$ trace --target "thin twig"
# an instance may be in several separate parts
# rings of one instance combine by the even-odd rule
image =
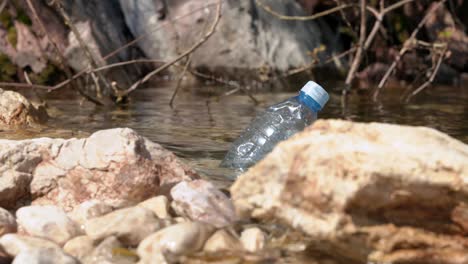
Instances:
[[[401,48],[399,53],[379,83],[375,92],[374,91],[373,100],[376,101],[379,95],[381,89],[383,88],[391,74],[392,74],[396,66],[399,62],[404,54],[411,48],[412,44],[415,40],[417,34],[427,21],[432,13],[436,10],[443,4],[447,1],[445,0],[440,0],[434,8],[429,8],[423,18],[417,26],[413,31],[409,38],[405,41],[402,48]]]
[[[194,75],[205,79],[210,80],[229,86],[234,87],[234,89],[224,94],[225,96],[228,95],[232,94],[240,90],[244,92],[255,104],[259,104],[259,101],[252,95],[250,91],[238,83],[234,81],[227,81],[217,77],[202,73],[199,72],[195,70],[190,70],[189,68],[189,72]]]
[[[355,56],[350,69],[348,73],[347,77],[345,81],[345,87],[343,90],[343,95],[346,95],[347,91],[351,85],[352,80],[354,79],[355,73],[358,69],[359,68],[363,53],[364,43],[365,45],[366,33],[366,20],[367,16],[365,10],[366,12],[366,0],[360,0],[360,13],[361,17],[360,28],[360,34],[358,46]]]
[[[187,60],[182,71],[182,72],[179,77],[174,91],[171,97],[169,104],[171,108],[173,107],[173,103],[177,94],[179,90],[183,79],[186,73],[191,61],[192,56],[188,54],[187,59]]]
[[[438,72],[442,62],[446,55],[448,47],[448,45],[446,45],[443,49],[438,59],[436,64],[433,68],[432,72],[428,80],[421,85],[415,90],[410,94],[408,96],[405,100],[406,103],[414,96],[416,95],[433,83],[434,80]]]
[[[307,65],[294,69],[290,70],[286,73],[282,75],[278,76],[282,78],[283,78],[291,76],[308,70],[313,68],[321,62],[317,60],[314,60],[314,61],[310,63]],[[346,56],[350,53],[356,50],[356,47],[353,47],[337,55],[330,56],[329,58],[322,62],[322,65],[327,64],[341,58]]]
[[[256,0],[257,5],[261,7],[267,12],[274,16],[278,17],[279,19],[286,20],[295,20],[302,21],[318,19],[319,18],[339,11],[348,8],[357,6],[354,4],[346,4],[329,9],[326,10],[309,16],[290,16],[281,14],[273,10],[270,6],[266,5],[259,0]]]
[[[160,72],[166,69],[183,58],[192,53],[205,42],[209,39],[209,37],[213,34],[220,19],[221,15],[221,7],[222,1],[218,0],[216,11],[215,19],[209,31],[205,34],[203,38],[201,39],[191,47],[181,54],[175,58],[153,71],[149,73],[143,78],[136,82],[128,89],[123,92],[120,96],[124,96],[135,90],[137,88],[142,84],[148,81],[151,77]]]

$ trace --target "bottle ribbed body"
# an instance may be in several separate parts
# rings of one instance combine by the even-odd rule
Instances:
[[[233,168],[240,171],[244,171],[259,161],[267,154],[281,141],[285,140],[314,122],[317,118],[317,113],[299,101],[299,97],[295,96],[285,101],[269,107],[262,113],[255,118],[247,128],[232,145],[221,164],[221,166],[226,167]]]

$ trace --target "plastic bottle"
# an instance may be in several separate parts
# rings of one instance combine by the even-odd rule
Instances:
[[[233,168],[239,173],[246,170],[260,160],[274,148],[277,143],[290,137],[314,122],[317,118],[317,114],[324,106],[329,98],[328,94],[319,84],[309,80],[301,90],[298,95],[279,103],[269,107],[262,113],[255,118],[248,127],[232,145],[221,164],[221,167]]]

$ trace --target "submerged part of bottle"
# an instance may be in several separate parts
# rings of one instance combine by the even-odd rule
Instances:
[[[307,126],[313,123],[317,118],[317,113],[324,106],[328,99],[328,95],[324,89],[314,82],[308,82],[298,95],[287,100],[267,108],[265,112],[256,117],[249,126],[233,144],[221,164],[221,166],[235,169],[242,172],[259,161],[275,147],[277,143],[286,139],[298,132],[303,130]]]

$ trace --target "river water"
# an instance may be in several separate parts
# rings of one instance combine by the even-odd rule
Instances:
[[[256,94],[255,96],[260,103],[256,105],[247,95],[239,94],[221,96],[220,87],[213,86],[200,88],[196,87],[179,93],[172,108],[168,105],[174,88],[173,83],[167,83],[157,88],[148,88],[135,91],[128,105],[121,107],[96,107],[64,92],[46,95],[46,100],[52,117],[45,127],[12,132],[0,131],[0,138],[20,139],[45,136],[50,137],[84,137],[97,130],[118,127],[129,127],[152,140],[161,144],[189,163],[202,174],[221,185],[227,186],[230,182],[225,177],[233,175],[230,171],[218,168],[219,163],[230,144],[248,124],[256,114],[267,106],[283,100],[294,95],[293,93],[270,93]],[[432,87],[413,98],[410,103],[404,104],[399,100],[403,90],[396,88],[386,90],[380,102],[373,103],[366,92],[350,94],[346,108],[343,108],[340,93],[340,84],[324,83],[323,85],[331,94],[330,100],[323,111],[319,114],[319,118],[342,118],[356,121],[371,122],[379,122],[432,127],[444,132],[468,144],[468,89],[456,87]]]

